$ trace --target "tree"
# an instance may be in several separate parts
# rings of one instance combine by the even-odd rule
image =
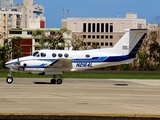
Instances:
[[[45,49],[43,48],[54,49],[64,49],[65,45],[63,44],[65,44],[64,40],[65,42],[63,35],[66,31],[67,34],[68,30],[64,29],[60,29],[62,30],[47,31],[43,31],[39,30],[34,31],[32,35],[35,39],[39,40],[39,44],[35,45],[35,46],[40,48],[38,49]]]
[[[160,67],[160,45],[155,39],[151,45],[150,43],[150,50],[149,48],[150,54],[150,58],[153,60],[154,64],[154,68],[157,69]]]
[[[72,38],[71,44],[73,48],[73,50],[81,50],[79,49],[83,50],[88,49],[88,43],[87,45],[84,41],[84,38],[80,35],[73,35]]]
[[[80,50],[94,49],[99,49],[100,47],[98,43],[96,42],[91,42],[93,43],[89,42],[86,42],[82,35],[73,35],[72,38],[71,44],[74,50],[78,50],[82,49]]]
[[[46,36],[44,31],[38,30],[37,30],[33,32],[32,35],[33,37],[39,41],[39,44],[34,46],[38,47],[40,49],[48,48],[48,44],[47,46],[45,43],[47,39],[47,36]]]
[[[22,55],[22,53],[23,49],[21,45],[22,39],[23,38],[19,36],[15,36],[14,38],[13,36],[12,43],[12,48],[13,58],[18,58],[18,62],[19,61],[19,57],[23,56]]]
[[[48,37],[48,45],[50,48],[51,49],[64,49],[65,45],[65,41],[63,35],[67,30],[63,29],[59,30],[61,31],[52,31],[50,35]]]
[[[7,39],[6,40],[5,38],[3,47],[0,47],[0,53],[1,67],[4,68],[5,68],[5,64],[10,58],[11,60],[11,55],[12,51],[11,46],[12,48],[12,42]]]

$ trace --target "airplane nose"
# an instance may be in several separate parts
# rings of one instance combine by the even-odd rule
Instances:
[[[13,66],[14,65],[10,62],[6,62],[5,65],[5,67],[9,68]]]
[[[6,66],[8,69],[9,65],[9,62],[6,62],[5,64],[5,68]]]

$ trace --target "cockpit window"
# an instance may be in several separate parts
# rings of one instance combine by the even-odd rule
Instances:
[[[46,53],[41,53],[41,57],[45,57],[46,55]]]
[[[34,57],[38,55],[37,54],[40,52],[34,52],[33,55]]]

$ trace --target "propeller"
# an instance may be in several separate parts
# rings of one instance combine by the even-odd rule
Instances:
[[[21,65],[20,67],[19,55],[17,59],[18,67],[18,73],[19,73]]]

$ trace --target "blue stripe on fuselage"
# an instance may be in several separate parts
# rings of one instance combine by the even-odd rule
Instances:
[[[88,59],[74,59],[73,58],[72,63],[93,63],[108,62],[119,62],[124,60],[131,59],[129,56],[114,56],[106,57],[108,56],[104,57],[106,56],[102,57],[96,57]],[[44,68],[46,64],[44,63],[42,63],[42,64],[34,66],[35,65],[30,66],[26,66],[24,67],[24,66],[20,68],[43,68]],[[55,60],[51,59],[49,60],[48,58],[46,61],[55,61],[58,59],[53,59]],[[45,61],[44,59],[42,60]]]

